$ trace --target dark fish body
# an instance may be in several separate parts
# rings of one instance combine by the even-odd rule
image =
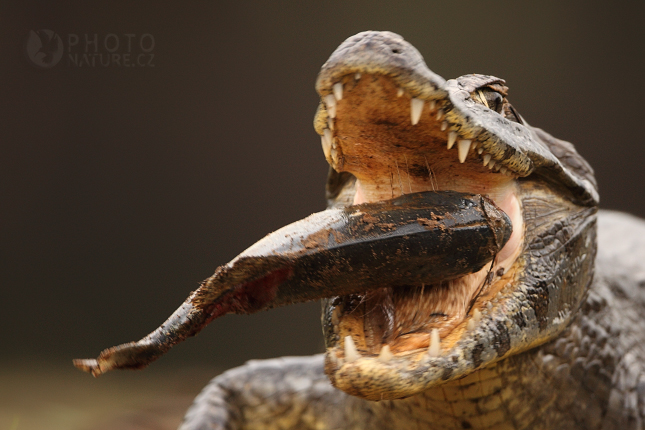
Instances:
[[[362,204],[320,212],[284,227],[260,240],[226,265],[219,267],[213,276],[204,281],[162,326],[141,340],[104,350],[97,360],[75,360],[76,366],[96,376],[113,368],[137,368],[144,367],[181,340],[194,335],[215,318],[230,313],[246,314],[283,305],[360,292],[385,286],[430,284],[450,280],[479,270],[493,259],[510,237],[513,229],[509,218],[488,199],[480,195],[446,191],[409,194],[388,201]]]
[[[405,195],[385,202],[363,204],[320,212],[272,233],[245,251],[223,269],[222,273],[242,272],[256,284],[265,275],[285,277],[271,294],[272,298],[269,307],[273,307],[338,295],[356,293],[385,286],[429,284],[454,279],[477,271],[490,261],[510,237],[512,229],[509,219],[484,196],[453,192],[426,192]],[[236,309],[234,313],[246,313],[257,309]],[[258,309],[264,309],[267,304],[257,302]],[[221,284],[220,279],[212,278],[214,284]],[[267,282],[267,291],[272,288]]]

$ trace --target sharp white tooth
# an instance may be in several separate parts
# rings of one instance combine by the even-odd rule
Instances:
[[[430,111],[434,111],[436,107],[436,102],[435,100],[431,100],[429,103],[429,107]]]
[[[329,147],[333,147],[334,140],[333,139],[333,135],[330,129],[324,129],[324,133],[323,135],[326,140],[327,140]]]
[[[487,154],[483,156],[483,166],[487,166],[488,164],[491,160],[492,156],[489,154]]]
[[[452,131],[448,133],[447,149],[451,149],[456,141],[456,139],[458,135],[456,131]]]
[[[330,118],[328,118],[328,125],[329,129],[333,130],[334,128],[334,121]]]
[[[458,156],[460,163],[464,163],[466,159],[471,146],[472,140],[464,139],[465,140],[460,140],[457,142],[458,152]]]
[[[419,121],[423,109],[424,103],[424,101],[420,99],[416,98],[412,98],[411,101],[411,119],[412,125],[416,125]]]
[[[502,174],[506,174],[507,170],[507,168],[506,167],[502,167],[500,170],[500,171]]]
[[[483,148],[478,148],[477,150],[478,154],[482,155],[481,154],[485,151],[484,150]]]
[[[492,159],[488,165],[488,168],[492,170],[493,169],[495,165],[495,161],[493,160]]]
[[[336,117],[336,99],[334,95],[332,94],[327,94],[324,99],[327,109],[329,115],[332,119]]]
[[[333,85],[333,92],[336,100],[338,101],[342,100],[343,96],[343,84],[341,83],[337,83]]]
[[[444,113],[445,112],[441,109],[440,108],[437,112],[436,119],[437,121],[442,119],[441,118],[443,117]]]
[[[330,153],[331,155],[331,133],[332,132],[325,128],[324,133],[321,137],[322,146],[325,157],[327,160],[331,160]]]
[[[393,358],[393,354],[391,353],[389,345],[384,345],[381,350],[378,356],[378,360],[382,362],[387,362],[391,360]]]
[[[473,331],[475,328],[475,322],[473,318],[470,318],[468,321],[467,326],[467,330],[469,331]]]
[[[397,97],[399,97],[403,96],[404,92],[405,91],[401,88],[398,88],[397,93]]]
[[[479,322],[480,321],[482,316],[480,311],[478,310],[480,309],[475,309],[473,312],[473,319],[477,322]]]
[[[441,125],[441,131],[445,131],[447,129],[448,125],[449,124],[445,121],[443,121]]]
[[[430,342],[429,346],[428,351],[429,356],[434,357],[436,357],[440,355],[440,338],[438,329],[434,328],[431,333],[430,338]]]
[[[345,337],[344,343],[345,355],[345,359],[347,362],[351,362],[355,361],[361,357],[351,336],[349,335]]]
[[[356,79],[354,80],[359,80],[361,78],[361,74],[360,73],[356,73],[354,77]]]

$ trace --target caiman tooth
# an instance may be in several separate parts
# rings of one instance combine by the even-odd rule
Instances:
[[[328,129],[324,129],[324,133],[321,137],[321,141],[324,154],[324,155],[327,160],[331,160],[330,153],[331,155],[331,131]]]
[[[444,113],[445,112],[441,109],[440,108],[437,112],[436,116],[436,120],[439,121],[443,117]]]
[[[352,337],[349,335],[345,337],[344,343],[345,357],[346,362],[352,362],[357,360],[361,357],[357,349]]]
[[[468,321],[467,325],[467,329],[468,331],[472,331],[474,330],[476,325],[474,319],[475,318],[470,318]]]
[[[404,92],[405,91],[401,88],[398,88],[397,93],[397,97],[399,97],[403,96]]]
[[[419,121],[423,109],[424,103],[424,101],[420,99],[416,98],[412,98],[411,101],[411,119],[412,125],[416,125]]]
[[[333,135],[331,130],[327,128],[323,130],[323,136],[325,139],[327,143],[327,144],[330,148],[332,147],[333,139]]]
[[[480,156],[484,151],[484,149],[482,148],[478,148],[477,151]]]
[[[360,80],[361,76],[361,74],[360,73],[356,73],[354,76],[355,80]]]
[[[463,140],[459,140],[457,143],[458,152],[458,156],[460,163],[464,163],[466,159],[471,146],[472,140],[464,139]]]
[[[458,135],[456,131],[452,131],[448,133],[447,149],[451,149],[456,141]]]
[[[480,321],[482,316],[480,311],[478,310],[480,309],[474,309],[473,314],[473,320],[474,318],[475,322],[479,322]]]
[[[430,338],[430,342],[428,350],[428,355],[432,357],[436,357],[440,355],[440,339],[439,332],[437,328],[434,328],[431,333]]]
[[[328,114],[332,119],[336,117],[336,99],[334,95],[335,94],[327,94],[324,99],[327,109]]]
[[[431,100],[429,103],[429,109],[430,111],[434,111],[436,108],[436,102],[435,100]]]
[[[343,84],[341,83],[337,83],[333,85],[333,93],[335,97],[336,100],[338,101],[342,100],[343,96]]]
[[[393,358],[393,354],[391,353],[389,345],[388,346],[387,344],[382,347],[380,352],[378,356],[378,360],[382,362],[388,362]]]
[[[500,170],[501,173],[505,175],[507,173],[507,169],[506,167],[502,167]]]
[[[441,125],[441,131],[445,131],[447,129],[448,125],[449,124],[445,121],[443,121]]]
[[[495,165],[495,161],[493,160],[492,159],[488,165],[488,168],[492,170],[493,169]]]
[[[483,166],[487,166],[491,160],[492,156],[489,154],[487,154],[483,156]]]

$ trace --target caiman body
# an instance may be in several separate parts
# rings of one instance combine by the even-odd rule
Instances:
[[[642,429],[645,412],[645,289],[641,286],[645,278],[645,222],[619,213],[596,212],[598,199],[592,170],[571,145],[529,126],[507,102],[505,82],[489,76],[469,75],[447,82],[429,71],[415,49],[393,33],[364,32],[345,41],[322,68],[316,85],[322,101],[314,123],[332,168],[326,191],[330,207],[365,201],[367,192],[392,196],[428,189],[458,189],[494,194],[498,184],[479,180],[481,171],[467,163],[477,163],[510,178],[521,209],[521,221],[514,220],[514,230],[523,229],[517,255],[510,257],[511,267],[489,269],[486,290],[476,298],[474,308],[453,310],[454,315],[429,318],[429,307],[418,289],[400,294],[384,286],[385,299],[376,293],[327,299],[323,304],[323,325],[328,353],[308,358],[292,357],[252,362],[216,377],[194,402],[181,428],[286,429]],[[412,319],[426,319],[411,330],[417,339],[392,333],[398,324],[410,324],[391,315],[423,306]],[[441,330],[441,352],[421,357],[405,350],[429,347],[433,327]],[[384,343],[394,354],[381,360]],[[448,299],[433,297],[447,307]],[[446,145],[454,152],[445,159]],[[391,305],[398,299],[411,304]]]
[[[387,32],[363,32],[346,40],[323,66],[315,86],[322,99],[314,123],[331,169],[327,185],[328,210],[313,217],[335,220],[309,236],[298,233],[312,222],[304,219],[266,237],[206,280],[163,326],[140,341],[105,350],[96,360],[78,360],[74,364],[96,376],[112,368],[143,367],[181,339],[194,334],[214,317],[233,312],[244,313],[309,299],[324,298],[322,321],[327,351],[321,356],[254,361],[218,376],[203,390],[187,414],[180,429],[622,429],[642,430],[645,413],[645,265],[645,222],[619,213],[597,213],[598,195],[592,169],[571,145],[529,125],[508,102],[505,81],[491,76],[469,75],[446,81],[429,70],[418,52],[398,35]],[[346,239],[336,240],[338,219],[357,216],[363,221],[384,216],[383,204],[410,217],[417,230],[408,232],[408,222],[384,223],[375,240],[368,225],[352,246],[334,254]],[[468,223],[447,209],[439,210],[429,203],[419,210],[409,203],[414,195],[444,196],[462,208],[478,208]],[[459,227],[463,233],[477,223],[481,235],[455,245],[447,231]],[[428,240],[442,247],[414,251],[413,241],[425,229],[433,230]],[[425,252],[439,268],[434,272],[415,262]],[[351,261],[355,251],[368,259],[359,269]],[[323,240],[310,247],[303,244],[322,234]],[[389,230],[402,232],[391,243]],[[455,260],[443,260],[442,248]]]

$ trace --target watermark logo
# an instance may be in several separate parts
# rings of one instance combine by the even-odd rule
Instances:
[[[51,30],[45,29],[39,30],[31,30],[28,37],[26,45],[26,51],[28,59],[35,65],[44,68],[50,68],[58,64],[63,56],[64,48],[62,40],[58,34]]]
[[[43,29],[41,30],[31,30],[27,38],[26,49],[27,56],[32,64],[41,68],[51,68],[60,63],[72,68],[92,68],[125,67],[130,68],[155,67],[154,58],[155,39],[152,34],[146,33],[141,34],[127,33],[123,34],[109,33],[105,34],[89,33],[80,34],[74,33],[64,34],[60,36],[52,30]]]

